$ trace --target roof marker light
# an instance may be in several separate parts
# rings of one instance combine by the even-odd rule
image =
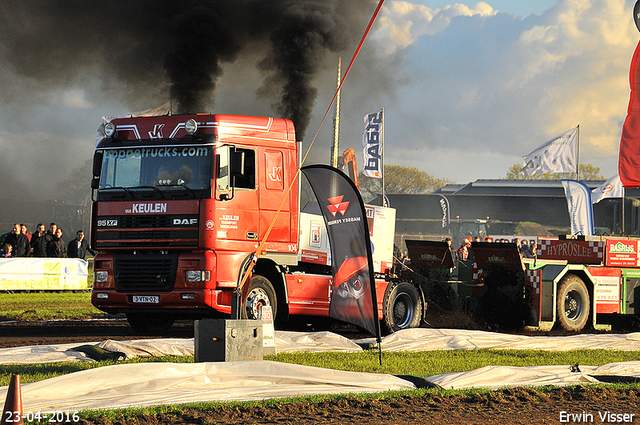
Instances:
[[[104,132],[107,137],[111,137],[115,135],[116,131],[116,127],[113,123],[109,122],[104,125]]]
[[[188,134],[192,135],[196,133],[197,129],[197,122],[193,119],[189,119],[185,124],[185,129]]]

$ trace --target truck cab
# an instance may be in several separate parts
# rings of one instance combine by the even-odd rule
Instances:
[[[232,294],[237,285],[238,273],[245,258],[257,249],[269,226],[273,226],[264,247],[265,258],[276,257],[279,264],[297,263],[298,190],[288,190],[297,166],[297,145],[292,122],[284,119],[204,114],[120,118],[112,119],[101,126],[101,136],[96,146],[93,171],[92,245],[97,251],[92,302],[96,307],[110,313],[125,313],[133,328],[146,332],[166,330],[179,317],[214,317],[231,312]]]

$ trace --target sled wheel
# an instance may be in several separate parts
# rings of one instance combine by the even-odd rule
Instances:
[[[418,327],[421,320],[421,310],[422,302],[419,292],[415,286],[406,282],[401,282],[396,284],[392,284],[386,291],[383,303],[383,320],[385,328],[390,332],[394,332],[403,329]]]
[[[275,291],[269,280],[262,276],[254,275],[250,280],[246,298],[243,303],[244,307],[241,310],[241,317],[244,319],[256,320],[261,319],[261,306],[271,306],[272,312],[272,317],[275,318],[277,313],[277,300]]]
[[[577,332],[581,331],[587,323],[590,312],[590,299],[588,291],[584,283],[578,276],[569,274],[560,281],[558,288],[557,303],[556,309],[557,313],[557,322],[560,328],[568,331]]]

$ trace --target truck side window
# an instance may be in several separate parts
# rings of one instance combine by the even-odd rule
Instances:
[[[256,179],[255,172],[256,168],[255,151],[248,149],[244,149],[236,148],[233,156],[237,158],[242,155],[243,159],[243,167],[238,167],[234,166],[233,169],[234,187],[237,189],[255,189],[255,183]]]

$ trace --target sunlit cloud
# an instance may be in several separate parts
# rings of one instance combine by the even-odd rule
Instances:
[[[405,48],[413,43],[421,36],[435,34],[445,29],[450,23],[452,19],[458,16],[491,16],[497,13],[487,2],[480,2],[471,8],[465,5],[457,3],[441,8],[430,8],[426,6],[405,1],[390,1],[378,20],[375,33],[372,37],[373,41],[382,45],[385,53],[390,54],[399,49]]]
[[[617,173],[617,155],[622,123],[625,117],[629,94],[629,63],[639,36],[632,20],[633,1],[593,0],[561,0],[540,16],[517,17],[494,10],[489,3],[479,3],[472,8],[456,4],[438,10],[406,2],[392,2],[377,36],[387,41],[386,53],[401,52],[410,83],[400,89],[398,111],[388,111],[409,117],[397,130],[386,126],[387,142],[406,152],[419,152],[429,147],[454,158],[472,158],[471,152],[480,158],[487,154],[500,155],[500,163],[520,163],[521,157],[548,139],[579,124],[581,129],[580,150],[581,162],[600,166],[604,175]],[[438,176],[470,182],[478,178],[499,178],[506,175],[508,166],[501,170],[494,166],[489,173],[479,161],[473,161],[460,170],[445,161],[433,161],[425,171]]]

